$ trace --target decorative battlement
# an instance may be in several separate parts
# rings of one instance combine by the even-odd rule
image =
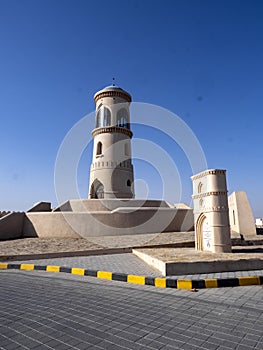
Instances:
[[[213,192],[208,192],[195,195],[192,195],[193,200],[194,199],[198,199],[203,197],[212,196],[217,196],[224,195],[224,196],[228,193],[225,191],[211,191]]]
[[[100,134],[105,133],[121,133],[126,135],[132,138],[133,134],[129,129],[115,126],[110,126],[112,127],[105,127],[97,128],[92,131],[92,136],[94,137]]]
[[[208,175],[224,175],[226,174],[226,170],[218,169],[212,169],[205,171],[191,177],[192,181],[205,177]]]
[[[131,160],[126,160],[128,161],[123,161],[119,163],[118,162],[108,161],[98,161],[91,164],[91,171],[92,169],[101,168],[114,168],[112,169],[119,168],[126,168],[130,169],[133,168],[133,164],[132,166]]]
[[[229,210],[227,205],[223,205],[219,206],[207,206],[207,207],[205,206],[201,208],[199,208],[194,210],[194,214],[199,214],[203,212],[228,212],[228,210]]]

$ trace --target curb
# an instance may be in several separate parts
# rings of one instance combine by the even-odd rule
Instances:
[[[104,255],[119,254],[126,253],[130,253],[132,252],[132,248],[102,248],[100,249],[99,249],[76,251],[57,252],[53,253],[44,253],[28,254],[24,254],[16,255],[18,254],[10,255],[0,255],[0,261],[22,260],[31,260],[46,259],[55,258],[74,257],[83,256]]]
[[[213,279],[187,280],[174,279],[165,277],[151,277],[120,273],[115,273],[107,271],[85,269],[83,268],[74,268],[59,266],[48,265],[44,266],[31,264],[16,264],[0,263],[0,270],[15,269],[25,271],[42,271],[58,273],[60,272],[78,275],[95,277],[103,279],[125,282],[133,284],[148,285],[161,288],[172,288],[192,290],[207,288],[234,287],[240,286],[259,285],[263,285],[263,276],[251,276],[231,278]]]

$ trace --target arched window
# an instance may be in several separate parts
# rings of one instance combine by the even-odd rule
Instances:
[[[128,178],[127,182],[127,186],[130,187],[131,187],[131,182]]]
[[[109,109],[105,107],[104,108],[103,124],[103,126],[110,126],[111,124],[111,113]]]
[[[236,225],[235,215],[235,211],[233,209],[233,224]]]
[[[96,128],[102,127],[105,126],[110,126],[111,124],[111,113],[109,109],[107,107],[103,106],[98,110],[96,120]]]
[[[198,185],[198,193],[201,193],[202,192],[202,188],[203,184],[200,182]]]
[[[95,127],[97,128],[102,126],[102,119],[103,115],[102,108],[100,108],[97,113],[96,120],[96,125]]]
[[[102,153],[102,143],[100,142],[98,142],[97,146],[96,155],[101,155]]]
[[[117,114],[117,121],[116,125],[119,127],[125,128],[129,129],[130,127],[128,120],[128,113],[126,109],[124,108],[123,108],[119,110]]]

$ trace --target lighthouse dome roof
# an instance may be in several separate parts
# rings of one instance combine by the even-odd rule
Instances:
[[[125,91],[123,89],[118,86],[114,84],[107,86],[102,89],[103,90],[110,90],[108,89],[120,90]]]
[[[129,102],[131,102],[132,98],[130,94],[126,91],[120,87],[114,84],[107,86],[95,93],[94,98],[95,102],[97,102],[97,100],[103,97],[110,96],[119,96],[123,98]]]

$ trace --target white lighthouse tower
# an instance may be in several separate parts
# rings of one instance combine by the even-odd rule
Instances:
[[[93,154],[93,158],[90,171],[89,199],[129,198],[134,198],[134,183],[133,167],[131,159],[131,143],[132,133],[130,129],[130,114],[129,107],[132,99],[130,94],[114,84],[97,92],[94,96],[94,100],[96,104],[96,112],[95,129],[91,132],[94,139]]]

